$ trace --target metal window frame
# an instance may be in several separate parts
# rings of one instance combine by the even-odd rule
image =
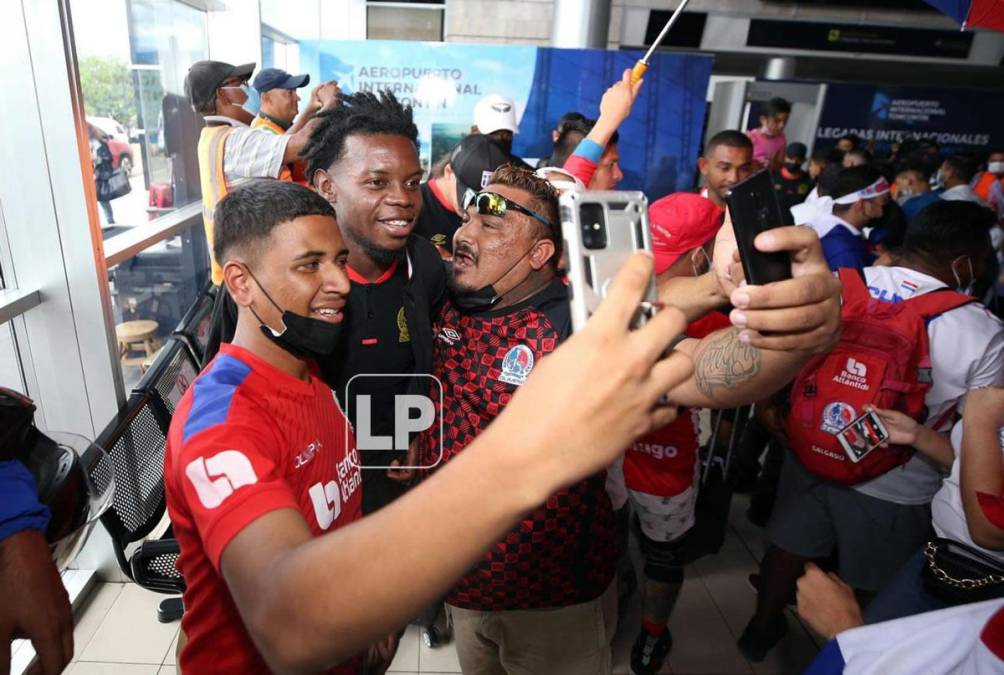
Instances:
[[[179,234],[189,228],[202,222],[202,202],[198,201],[178,208],[146,224],[134,227],[127,231],[104,240],[104,258],[106,267],[110,268],[124,262],[154,245]]]

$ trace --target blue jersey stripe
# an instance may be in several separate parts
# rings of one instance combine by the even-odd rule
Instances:
[[[236,358],[225,354],[220,354],[215,359],[207,372],[197,379],[194,385],[193,398],[189,413],[183,429],[183,441],[187,443],[194,435],[226,421],[235,392],[251,372],[251,366]]]

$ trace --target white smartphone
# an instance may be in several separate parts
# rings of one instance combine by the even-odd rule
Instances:
[[[858,462],[889,438],[889,434],[878,415],[870,410],[853,421],[837,434],[838,440],[852,462]]]
[[[632,253],[638,250],[652,250],[647,211],[647,199],[641,191],[569,191],[560,196],[560,214],[565,250],[567,257],[573,331],[581,329],[606,295],[611,281]],[[656,297],[654,274],[633,321],[634,328],[642,325],[655,307]]]

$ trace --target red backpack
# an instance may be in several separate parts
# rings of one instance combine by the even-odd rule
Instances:
[[[839,269],[839,275],[844,287],[842,313],[843,327],[840,341],[830,353],[816,357],[805,366],[794,382],[791,397],[791,410],[787,424],[787,436],[794,454],[809,472],[833,482],[850,485],[877,477],[907,462],[915,451],[910,447],[892,446],[876,448],[857,463],[851,462],[835,435],[864,412],[864,405],[897,410],[921,422],[926,417],[925,396],[932,384],[927,327],[929,320],[973,301],[972,297],[944,288],[896,303],[886,302],[872,298],[861,273],[853,269]]]

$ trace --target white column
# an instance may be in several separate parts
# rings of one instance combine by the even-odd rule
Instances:
[[[552,36],[552,46],[567,48],[596,48],[603,49],[607,47],[611,10],[611,0],[555,0]]]

